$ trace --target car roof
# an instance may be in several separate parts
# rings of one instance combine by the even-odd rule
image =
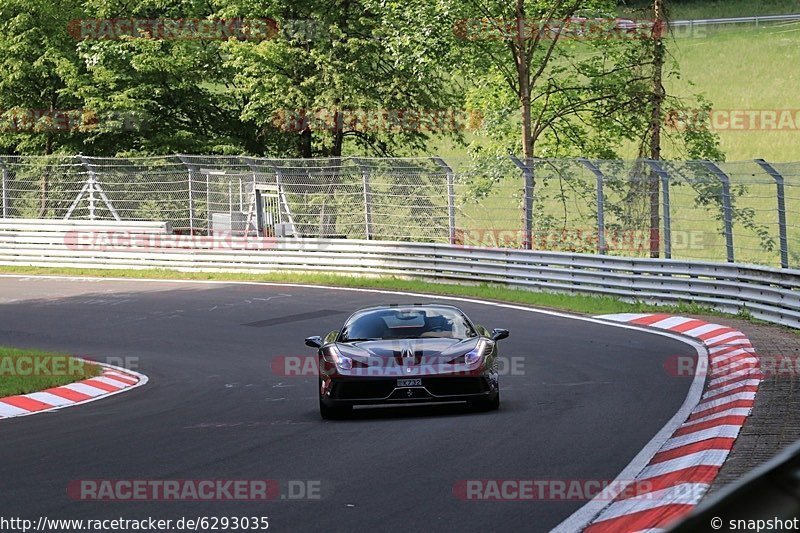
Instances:
[[[443,308],[453,310],[465,314],[461,309],[454,305],[437,303],[391,303],[393,304],[388,304],[369,306],[358,309],[352,313],[354,315],[361,312],[399,308],[409,308],[411,307],[423,309],[428,308]]]
[[[457,312],[469,321],[468,316],[459,308],[455,306],[447,304],[431,303],[413,303],[405,304],[394,303],[390,304],[369,306],[355,310],[345,321],[345,323],[349,323],[354,317],[379,311],[402,308],[435,309],[445,309]]]
[[[450,304],[430,303],[411,303],[407,304],[394,303],[390,304],[378,305],[363,307],[353,312],[344,322],[345,326],[352,320],[358,317],[371,314],[370,313],[393,309],[403,308],[432,309],[430,310],[439,309],[453,311],[461,315],[468,324],[474,329],[475,327],[470,318],[458,307]]]

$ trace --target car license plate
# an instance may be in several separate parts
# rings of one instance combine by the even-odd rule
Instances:
[[[421,378],[417,378],[415,379],[397,379],[397,387],[410,387],[421,386],[422,382]]]

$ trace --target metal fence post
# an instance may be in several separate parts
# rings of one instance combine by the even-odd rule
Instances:
[[[251,170],[253,174],[253,183],[255,187],[258,166],[267,166],[274,172],[278,198],[278,212],[279,222],[283,223],[285,219],[291,226],[295,236],[297,236],[297,230],[285,190],[285,185],[284,172],[280,165],[276,164],[274,160],[267,159],[243,158],[244,162]]]
[[[607,254],[607,249],[605,235],[604,206],[604,176],[601,170],[592,162],[585,158],[578,158],[578,161],[591,171],[595,175],[596,181],[597,224],[598,238],[597,250],[599,254]]]
[[[95,193],[99,193],[98,194],[115,220],[119,221],[121,218],[103,189],[97,177],[96,172],[89,161],[89,159],[80,153],[77,157],[88,173],[88,177],[81,190],[76,197],[69,208],[64,218],[65,220],[69,219],[73,212],[80,202],[84,194],[88,193],[89,199],[89,214],[90,220],[96,219],[96,205]]]
[[[773,166],[762,159],[756,159],[755,162],[766,172],[773,178],[776,183],[777,193],[778,215],[781,263],[782,268],[789,268],[786,215],[785,196],[784,178]]]
[[[364,164],[361,160],[355,158],[355,161],[361,170],[363,191],[364,212],[365,228],[365,238],[370,241],[373,237],[372,218],[372,198],[370,186],[370,171],[368,165]]]
[[[251,212],[255,218],[255,223],[254,221],[256,237],[261,237],[266,236],[263,217],[264,217],[262,199],[257,187],[257,170],[251,159],[247,158],[246,161],[252,172],[252,199],[250,208],[248,210],[248,219],[246,225],[246,232],[249,232],[249,227],[251,223]]]
[[[256,235],[259,237],[267,237],[263,199],[261,194],[257,187],[255,175],[254,174],[253,189],[254,204],[256,223]]]
[[[433,157],[432,160],[444,170],[446,175],[447,183],[448,213],[449,243],[452,244],[456,244],[455,217],[455,203],[454,180],[454,173],[451,167],[440,157]]]
[[[189,231],[190,235],[194,235],[194,216],[193,193],[194,170],[192,165],[185,156],[179,154],[177,156],[188,171],[188,201],[189,223]]]
[[[733,216],[730,187],[730,179],[716,164],[710,161],[706,161],[705,165],[709,170],[713,174],[722,182],[722,192],[724,231],[726,240],[727,258],[727,262],[735,262],[734,246],[733,241]]]
[[[663,215],[662,214],[664,229],[664,250],[666,259],[672,259],[671,246],[671,219],[670,192],[669,175],[658,160],[646,160],[646,162],[653,170],[659,178],[661,182],[662,190],[663,203],[662,207]]]
[[[530,161],[528,160],[524,163],[518,159],[514,154],[508,154],[511,160],[522,171],[524,179],[524,187],[523,192],[524,196],[523,203],[523,248],[528,249],[532,249],[532,236],[533,206],[534,184],[533,171],[528,164]]]
[[[276,165],[275,170],[275,175],[276,185],[279,197],[279,205],[282,204],[290,224],[294,224],[288,202],[284,193],[284,178],[282,169]],[[279,206],[279,213],[280,222],[283,222],[283,214]]]
[[[94,172],[87,160],[83,155],[78,155],[79,158],[83,166],[86,168],[88,175],[85,191],[88,195],[89,201],[89,219],[94,220],[96,216],[95,209],[95,195],[94,197],[95,190],[94,186],[95,178]]]
[[[2,174],[2,218],[7,218],[8,214],[8,200],[7,191],[9,176],[9,171],[3,159],[0,157],[0,170]]]
[[[205,179],[206,191],[206,209],[207,227],[207,231],[210,232],[211,230],[211,209],[210,202],[211,198],[210,193],[210,174],[206,173]]]
[[[257,194],[257,169],[255,159],[243,156],[242,161],[251,171],[252,177],[251,188],[252,194],[251,199],[248,205],[247,217],[245,223],[244,233],[245,237],[249,236],[250,228],[253,224],[257,238],[262,236],[263,223],[261,219],[263,215],[259,213],[259,194]],[[243,199],[243,181],[240,176],[239,181],[240,212],[244,212]],[[255,222],[252,220],[255,216]]]

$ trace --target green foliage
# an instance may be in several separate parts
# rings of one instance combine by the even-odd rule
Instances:
[[[565,16],[583,17],[597,24],[616,18],[616,2],[602,0],[498,2],[487,0],[453,0],[450,4],[462,21],[484,20],[483,27],[457,43],[456,48],[463,59],[462,75],[472,81],[466,88],[467,105],[479,110],[486,120],[470,147],[470,154],[504,155],[509,152],[521,153],[520,133],[522,124],[520,110],[525,93],[522,83],[525,77],[516,67],[523,51],[527,52],[533,73],[529,74],[532,123],[531,134],[536,157],[562,157],[581,156],[602,159],[615,159],[631,144],[643,147],[647,143],[653,71],[653,35],[642,28],[634,35],[625,35],[612,27],[608,32],[590,33],[591,26],[573,25],[571,34],[567,29],[554,34]],[[686,157],[721,159],[717,136],[707,130],[665,131],[666,142],[676,145]],[[700,96],[689,98],[667,97],[662,114],[665,118],[690,109],[705,109],[711,105]],[[502,27],[504,22],[518,20],[515,3],[522,8],[524,27],[534,28],[521,40],[512,32],[490,31],[493,23]],[[679,77],[677,64],[671,61],[666,78]],[[543,26],[552,30],[540,39],[535,39],[535,29]]]
[[[47,0],[4,0],[0,5],[0,150],[31,153],[78,152],[85,134],[79,130],[73,134],[55,130],[47,117],[34,116],[48,110],[72,110],[80,108],[81,101],[74,91],[75,80],[81,76],[81,67],[74,41],[65,30],[71,19],[79,17],[81,12],[76,0],[68,0],[55,4]]]
[[[398,111],[475,110],[483,118],[469,148],[472,154],[504,155],[509,151],[519,152],[521,87],[515,74],[514,34],[502,31],[489,38],[466,38],[460,31],[467,20],[515,20],[515,2],[492,0],[387,1],[383,0],[349,0],[332,4],[316,0],[145,0],[133,3],[121,0],[62,0],[57,5],[41,0],[4,0],[0,5],[0,109],[6,115],[0,132],[0,152],[22,154],[79,153],[94,155],[187,153],[248,154],[278,156],[337,156],[343,153],[397,155],[424,152],[433,137],[447,137],[457,144],[465,142],[463,123],[451,129],[426,118],[419,126],[402,127],[394,116]],[[536,154],[545,157],[578,155],[601,158],[617,158],[622,147],[641,143],[647,120],[650,40],[639,38],[561,38],[551,52],[552,36],[536,41],[529,38],[518,49],[527,51]],[[281,31],[265,40],[161,39],[127,36],[110,39],[81,39],[74,31],[84,19],[134,19],[275,19]],[[558,25],[561,17],[577,15],[594,19],[616,17],[616,2],[605,0],[527,0],[521,3],[525,22]],[[692,128],[669,133],[685,158],[722,158],[715,135],[707,130]],[[53,117],[39,117],[33,125],[9,126],[10,121],[33,110],[70,112],[74,123],[67,131],[53,127]],[[664,111],[666,117],[711,108],[703,98],[669,98]],[[306,129],[302,118],[329,111],[327,122]],[[367,125],[363,115],[371,111],[384,120]],[[669,77],[678,78],[677,66],[671,65]],[[300,119],[287,127],[286,117]]]
[[[26,394],[79,381],[100,375],[103,367],[74,359],[65,354],[52,353],[35,350],[25,350],[0,346],[0,398],[21,394]]]
[[[53,130],[43,119],[37,128],[7,129],[0,136],[0,150],[11,153],[38,154],[59,151],[94,155],[188,153],[248,154],[277,156],[341,154],[345,140],[355,149],[381,155],[422,149],[431,132],[430,125],[414,128],[336,126],[303,132],[275,124],[279,113],[300,110],[441,110],[455,107],[459,101],[443,60],[449,52],[449,24],[435,5],[424,1],[398,2],[355,0],[342,3],[228,0],[146,0],[132,4],[121,0],[66,0],[57,6],[45,1],[5,0],[0,7],[0,110],[29,109],[87,111],[94,119],[68,131]],[[160,38],[126,35],[110,39],[75,37],[81,19],[161,19],[214,19],[277,20],[282,31],[263,40]],[[459,131],[437,131],[434,127],[432,133],[459,137]]]
[[[752,320],[753,318],[752,314],[745,304],[744,306],[740,307],[738,311],[736,316],[739,318],[746,320]]]
[[[671,0],[668,4],[670,18],[677,20],[699,19],[772,15],[797,13],[798,4],[797,0]],[[619,5],[620,16],[630,17],[641,16],[648,11],[652,0],[626,0]]]
[[[398,111],[448,109],[457,103],[443,60],[450,52],[447,44],[448,26],[435,4],[421,0],[390,2],[374,0],[355,0],[334,4],[312,0],[287,4],[273,1],[253,9],[232,0],[223,11],[227,16],[256,16],[265,12],[273,14],[282,27],[289,27],[293,21],[303,23],[308,31],[299,35],[287,35],[266,42],[227,42],[225,48],[237,73],[234,79],[250,96],[242,116],[256,122],[261,132],[275,128],[297,146],[296,151],[303,156],[340,156],[345,142],[365,152],[387,155],[405,150],[422,150],[429,136],[425,127],[392,129],[391,119],[372,125],[364,123],[363,115],[370,111],[393,113]],[[327,114],[318,126],[312,122],[306,130],[302,119]],[[345,117],[339,122],[334,112],[341,112]]]

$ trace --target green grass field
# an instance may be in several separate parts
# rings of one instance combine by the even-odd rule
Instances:
[[[705,1],[687,0],[673,0],[666,3],[670,19],[677,20],[720,18],[786,14],[800,12],[800,3],[796,0],[709,0]],[[652,5],[652,1],[644,0],[628,0],[619,7],[619,16],[632,17],[641,16],[642,10],[647,9]]]
[[[546,180],[539,176],[535,196],[540,199],[546,196],[549,200],[536,202],[534,221],[534,248],[546,250],[597,253],[594,178],[587,170],[575,165],[570,179],[563,179],[553,174]],[[513,172],[494,186],[490,195],[480,200],[466,203],[457,210],[456,225],[463,230],[465,244],[492,246],[520,247],[522,241],[520,195],[521,178]],[[672,258],[717,261],[726,261],[726,245],[720,220],[721,210],[717,204],[705,205],[697,204],[698,192],[686,184],[671,187]],[[776,188],[767,175],[756,181],[744,185],[744,190],[735,196],[734,207],[737,213],[752,212],[753,222],[766,232],[773,241],[763,243],[759,234],[738,220],[734,222],[734,245],[737,262],[780,266],[778,238]],[[638,225],[632,225],[616,215],[611,206],[627,205],[627,200],[607,185],[605,222],[608,253],[612,255],[647,257],[649,250],[649,232],[647,228],[647,197],[640,196],[637,204],[640,212]],[[800,199],[790,186],[786,189],[792,196],[785,201],[789,219],[788,244],[790,251],[790,263],[795,267],[800,263],[800,229],[793,224],[792,216],[800,212]],[[737,174],[731,174],[736,184],[753,179],[746,172],[758,172],[756,164],[742,166]],[[617,174],[617,181],[626,175]],[[579,194],[581,187],[587,188]]]
[[[667,91],[677,96],[686,96],[694,92],[707,96],[717,110],[794,110],[798,110],[797,89],[800,84],[800,22],[758,27],[720,28],[697,28],[699,35],[676,38],[670,48],[670,52],[680,66],[682,76],[681,80],[669,79],[666,84]],[[794,130],[750,131],[718,130],[723,151],[729,161],[763,158],[769,161],[800,161],[800,124],[796,124]]]
[[[7,274],[42,275],[59,275],[107,278],[172,279],[290,283],[374,289],[464,297],[472,297],[487,300],[508,302],[594,315],[625,312],[647,312],[652,311],[697,314],[708,314],[725,316],[708,308],[690,303],[671,306],[655,306],[640,302],[625,302],[613,297],[561,294],[512,289],[494,285],[477,285],[436,283],[396,277],[374,277],[292,272],[272,272],[263,274],[241,273],[226,273],[182,272],[164,269],[128,269],[24,267],[1,266],[0,272]]]
[[[753,26],[697,27],[693,32],[681,31],[670,41],[669,52],[680,67],[681,78],[668,78],[665,83],[668,93],[683,98],[699,92],[712,103],[713,109],[723,112],[739,110],[767,110],[786,111],[796,118],[790,129],[716,130],[727,161],[743,161],[741,165],[726,167],[735,183],[750,182],[745,193],[736,200],[738,208],[753,210],[755,222],[765,226],[776,244],[778,240],[776,195],[774,183],[751,161],[759,157],[774,163],[800,161],[800,105],[796,97],[800,81],[800,22]],[[672,200],[673,235],[679,239],[673,257],[714,260],[725,260],[725,250],[716,208],[696,205],[696,196],[684,188],[675,190]],[[519,193],[520,182],[516,172],[511,171],[509,179],[497,185],[490,196],[471,206],[459,217],[458,226],[469,231],[480,229],[516,230],[520,228],[519,201],[511,195]],[[758,14],[800,12],[800,4],[784,2],[734,2],[724,9],[716,4],[674,4],[673,19]],[[569,219],[567,227],[589,231],[595,222],[588,207],[592,199],[575,195],[566,187],[567,201],[550,200],[542,205],[538,215]],[[736,223],[734,233],[737,261],[775,265],[779,263],[779,250],[764,250],[757,234]],[[800,209],[796,168],[786,174],[790,261],[793,266],[800,266],[800,228],[792,226]],[[450,160],[459,161],[468,159],[466,149],[447,141],[438,141],[431,148]],[[538,180],[539,193],[557,197],[564,182],[557,180],[546,183]],[[684,159],[683,152],[668,144],[664,149],[665,159]],[[631,146],[621,150],[622,157],[635,158],[636,148]],[[592,180],[591,175],[584,174],[580,180]],[[700,239],[694,245],[687,242],[694,238]],[[607,224],[613,224],[613,217],[607,218]],[[554,249],[569,250],[568,245]]]
[[[796,119],[800,108],[797,98],[797,88],[800,84],[800,21],[758,25],[703,26],[692,29],[675,29],[668,45],[669,55],[679,66],[680,78],[670,77],[664,81],[668,94],[684,98],[696,93],[704,95],[716,110],[792,110]],[[722,148],[728,161],[749,160],[757,158],[780,162],[800,161],[800,120],[796,120],[793,130],[742,130],[718,129]],[[800,13],[800,1],[749,2],[745,0],[734,0],[722,2],[683,2],[672,5],[673,20],[718,17],[747,16],[769,14]],[[467,157],[467,149],[448,139],[433,139],[428,152],[452,159]],[[684,159],[684,155],[674,147],[664,146],[665,159]],[[631,158],[636,157],[636,147],[630,146],[621,150],[622,157]],[[469,142],[477,138],[468,131],[466,137]],[[631,11],[629,16],[637,16]]]
[[[102,370],[100,366],[87,363],[64,354],[52,353],[35,350],[27,350],[5,347],[0,347],[0,397],[29,393],[67,384],[100,375]]]

